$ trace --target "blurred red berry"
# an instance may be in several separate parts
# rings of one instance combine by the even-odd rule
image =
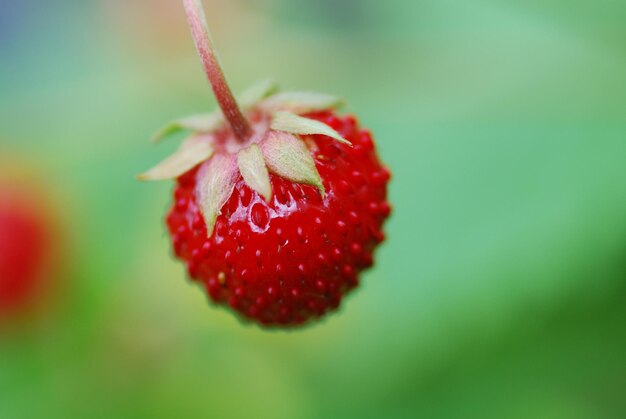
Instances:
[[[27,191],[19,189],[17,185],[0,184],[0,319],[6,319],[26,312],[34,308],[38,304],[47,285],[45,281],[49,280],[52,248],[50,222],[45,205],[35,191]]]

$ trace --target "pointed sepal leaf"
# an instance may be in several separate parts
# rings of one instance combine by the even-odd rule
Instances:
[[[289,133],[278,131],[270,131],[265,140],[261,143],[261,147],[267,166],[271,172],[279,176],[287,179],[293,182],[311,185],[317,188],[323,197],[325,192],[320,175],[315,165],[315,162],[311,154],[304,141]]]
[[[268,202],[272,199],[272,190],[269,173],[265,161],[264,157],[260,148],[257,144],[252,144],[251,146],[240,151],[237,157],[239,169],[242,176],[247,185],[262,196]]]
[[[208,133],[212,132],[219,128],[223,121],[222,113],[214,112],[213,113],[199,114],[181,118],[171,122],[156,133],[154,134],[152,138],[154,142],[158,142],[172,135],[184,130],[195,132]]]
[[[345,105],[344,100],[336,96],[326,94],[311,92],[283,92],[272,96],[261,103],[260,107],[269,112],[286,111],[296,114],[303,114],[312,112],[338,108]]]
[[[271,129],[288,133],[300,135],[324,135],[332,138],[340,142],[351,146],[352,144],[331,127],[319,121],[307,118],[287,112],[277,112],[274,117],[271,123]]]
[[[256,104],[273,95],[278,91],[279,87],[277,82],[271,78],[260,82],[252,86],[240,94],[237,98],[239,105],[244,109],[250,108],[256,105]]]
[[[152,138],[153,142],[158,142],[172,135],[184,130],[194,132],[209,133],[218,129],[224,122],[224,117],[220,111],[216,111],[211,113],[199,114],[180,118],[171,122],[154,134]],[[251,87],[238,96],[238,101],[241,107],[245,110],[254,106],[258,103],[278,92],[278,84],[273,80],[269,79],[259,82]]]
[[[213,154],[212,137],[207,135],[194,135],[183,142],[175,153],[164,160],[156,166],[145,173],[138,176],[139,180],[152,181],[174,179],[180,176],[202,162],[210,158]]]
[[[215,225],[217,217],[221,214],[221,210],[232,194],[235,186],[239,178],[239,173],[235,156],[227,154],[220,153],[215,155],[200,168],[197,175],[196,198],[206,224],[208,237],[212,235]]]

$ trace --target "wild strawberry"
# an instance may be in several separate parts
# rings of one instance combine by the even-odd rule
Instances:
[[[170,124],[156,136],[157,140],[184,129],[193,132],[176,153],[140,177],[145,180],[177,179],[173,206],[166,220],[176,256],[186,263],[189,275],[204,286],[214,303],[229,306],[246,318],[267,325],[295,326],[321,316],[339,306],[343,296],[358,285],[359,273],[373,265],[373,251],[384,239],[382,225],[391,212],[386,199],[386,188],[391,174],[379,161],[370,132],[361,128],[353,116],[337,116],[334,110],[343,102],[331,95],[297,92],[278,93],[273,82],[260,83],[235,100],[220,69],[199,0],[183,0],[194,39],[222,112],[183,118]]]
[[[30,312],[39,306],[45,290],[50,286],[47,282],[50,278],[52,245],[51,240],[51,229],[49,217],[41,202],[41,198],[37,193],[26,188],[23,183],[17,184],[3,180],[0,184],[0,325]]]

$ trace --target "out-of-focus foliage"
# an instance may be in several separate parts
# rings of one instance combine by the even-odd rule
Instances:
[[[148,143],[150,133],[173,117],[212,109],[214,105],[188,34],[181,5],[171,0],[47,0],[0,2],[0,158],[36,164],[68,231],[63,299],[44,314],[0,335],[0,418],[144,417],[393,418],[581,418],[620,417],[626,410],[626,261],[626,24],[626,8],[618,1],[547,0],[388,1],[362,0],[206,0],[207,13],[230,81],[236,91],[271,75],[288,88],[325,91],[347,97],[351,110],[374,131],[382,157],[395,173],[390,195],[396,211],[387,228],[389,240],[377,254],[377,266],[363,277],[362,288],[346,301],[342,311],[320,324],[295,332],[268,332],[240,323],[226,312],[208,306],[202,291],[186,284],[184,268],[172,260],[162,221],[171,186],[138,184],[133,177],[176,148],[176,140],[155,148]]]

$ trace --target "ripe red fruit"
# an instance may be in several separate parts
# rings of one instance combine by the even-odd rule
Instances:
[[[175,192],[175,202],[167,219],[176,255],[187,263],[190,276],[204,284],[213,301],[230,306],[243,315],[266,324],[300,324],[313,317],[317,317],[338,306],[344,294],[357,285],[359,272],[372,265],[372,252],[383,239],[382,224],[389,214],[389,206],[385,199],[389,173],[378,161],[369,132],[358,128],[353,117],[339,118],[328,112],[312,115],[316,120],[329,122],[346,138],[352,140],[353,148],[321,135],[311,137],[316,149],[314,156],[326,193],[324,199],[313,186],[298,184],[270,174],[274,195],[269,204],[241,178],[217,220],[214,233],[208,238],[204,220],[196,199],[197,167],[180,177]]]
[[[0,324],[18,316],[25,314],[37,306],[43,293],[43,289],[47,287],[46,281],[49,273],[51,250],[51,234],[49,220],[38,198],[14,185],[0,184]]]
[[[245,93],[240,101],[241,109],[232,95],[219,68],[198,0],[184,0],[193,35],[227,124],[220,114],[197,115],[176,121],[159,134],[159,138],[182,129],[194,132],[174,155],[141,177],[147,180],[178,178],[173,206],[166,220],[176,256],[185,262],[190,276],[203,285],[214,302],[230,307],[243,317],[267,325],[295,326],[321,316],[339,306],[343,296],[358,285],[359,273],[373,265],[373,251],[384,239],[382,227],[391,210],[386,198],[390,173],[379,161],[370,132],[359,127],[353,116],[339,117],[334,110],[342,102],[333,96],[310,93],[277,93],[274,84],[266,82]]]

